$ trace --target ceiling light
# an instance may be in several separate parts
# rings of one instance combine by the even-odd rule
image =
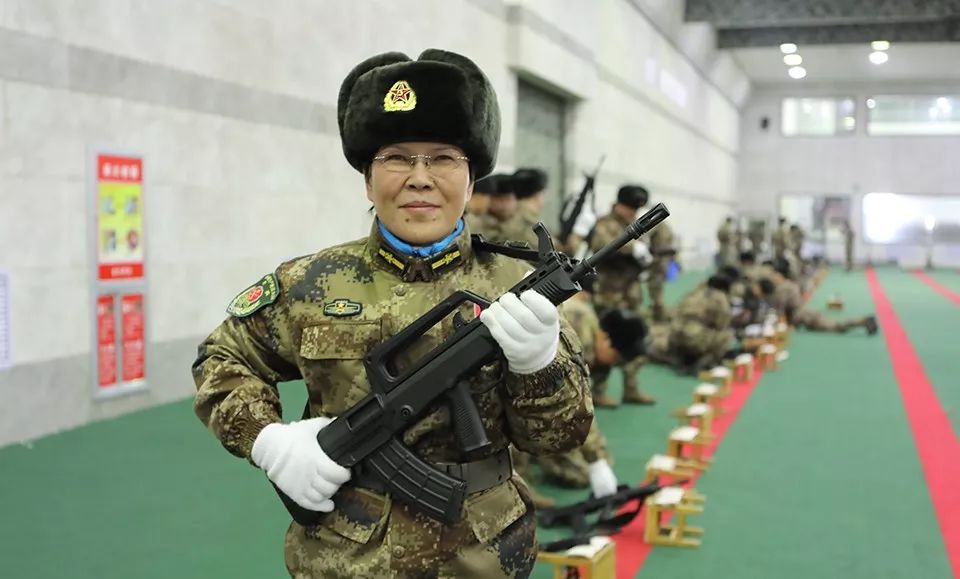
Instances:
[[[801,79],[805,77],[807,73],[806,69],[801,66],[795,66],[788,69],[789,76],[795,79]]]
[[[888,50],[890,46],[890,42],[885,40],[879,40],[871,42],[871,46],[872,50],[877,51],[884,51]]]
[[[875,99],[871,98],[866,99],[866,104],[867,108],[871,109],[875,108],[876,104],[876,103]]]
[[[879,51],[875,51],[869,54],[869,59],[873,64],[878,65],[888,62],[889,55],[885,52]]]
[[[780,49],[783,54],[789,54],[797,52],[797,45],[793,43],[784,43],[780,45]]]
[[[783,56],[783,61],[786,65],[791,66],[796,66],[801,64],[803,60],[799,54],[791,53],[793,54],[787,54]]]

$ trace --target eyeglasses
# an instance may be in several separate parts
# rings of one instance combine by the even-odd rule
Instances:
[[[377,162],[387,171],[397,173],[406,173],[413,170],[418,160],[423,162],[427,170],[438,175],[451,173],[462,167],[470,158],[463,156],[457,156],[448,154],[426,155],[422,154],[414,155],[405,155],[397,153],[376,156],[372,159]]]

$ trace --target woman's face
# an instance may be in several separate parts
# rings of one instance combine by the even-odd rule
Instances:
[[[366,183],[367,197],[374,206],[376,215],[391,233],[413,245],[427,245],[449,235],[454,229],[472,193],[473,186],[467,162],[461,161],[444,168],[448,163],[439,162],[428,167],[419,159],[412,168],[408,166],[402,170],[396,170],[403,165],[400,158],[415,155],[427,155],[447,162],[442,156],[453,158],[465,156],[463,151],[457,147],[440,143],[420,142],[391,144],[381,148],[375,155],[388,161],[374,160]]]

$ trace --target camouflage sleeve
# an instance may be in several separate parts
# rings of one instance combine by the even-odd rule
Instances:
[[[618,237],[623,232],[624,228],[613,219],[609,218],[601,218],[597,223],[594,229],[593,236],[590,241],[590,250],[595,253]],[[618,252],[627,255],[632,255],[633,242],[631,241],[622,247]]]
[[[579,341],[567,321],[561,317],[560,343],[557,355],[552,363],[540,371],[527,375],[519,375],[508,372],[506,377],[507,403],[505,411],[512,441],[519,449],[535,454],[566,452],[580,446],[586,437],[593,415],[593,406],[589,391],[588,370],[583,360]]]
[[[591,423],[590,429],[581,449],[584,458],[588,463],[592,463],[604,458],[607,462],[612,462],[612,458],[608,450],[607,442],[600,430],[595,418]]]
[[[198,390],[194,404],[195,413],[233,455],[249,459],[253,443],[262,428],[281,419],[281,406],[275,383],[299,378],[300,374],[289,351],[288,330],[284,327],[280,305],[273,303],[246,317],[229,317],[198,347],[198,356],[193,365],[193,376]]]

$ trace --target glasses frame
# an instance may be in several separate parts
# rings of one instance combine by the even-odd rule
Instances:
[[[452,158],[458,161],[469,162],[469,157],[460,155],[453,155],[445,154],[431,155],[423,154],[407,155],[395,152],[388,155],[378,155],[373,157],[373,161],[379,162],[382,167],[386,162],[388,157],[397,156],[406,157],[410,168],[402,171],[393,171],[386,169],[388,171],[398,173],[412,172],[418,161],[423,161],[425,168],[432,173],[432,163],[435,158],[443,156]],[[459,168],[459,165],[453,169]]]

